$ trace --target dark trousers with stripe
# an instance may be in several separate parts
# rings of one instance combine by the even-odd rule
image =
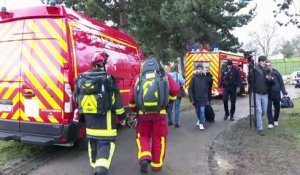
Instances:
[[[89,138],[89,145],[88,149],[90,162],[90,166],[94,168],[99,167],[103,167],[107,169],[109,169],[115,149],[115,145],[114,141],[109,140],[105,140],[99,139]]]

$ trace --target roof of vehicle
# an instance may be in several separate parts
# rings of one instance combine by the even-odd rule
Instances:
[[[43,18],[47,17],[48,18],[57,18],[59,17],[64,18],[68,18],[74,20],[75,20],[88,27],[97,27],[97,31],[98,31],[109,36],[112,36],[117,39],[125,42],[131,45],[137,45],[133,38],[130,36],[104,24],[85,15],[83,13],[77,12],[62,5],[51,6],[47,5],[41,5],[39,6],[27,7],[25,8],[17,9],[6,12],[0,12],[0,23],[17,20],[24,19]]]

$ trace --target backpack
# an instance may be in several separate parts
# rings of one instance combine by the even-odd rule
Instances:
[[[205,108],[205,120],[208,122],[214,122],[215,120],[214,121],[215,115],[213,108],[212,109],[211,105],[206,105]]]
[[[282,97],[281,102],[281,108],[293,108],[294,106],[293,102],[291,101],[290,97]]]
[[[143,66],[143,70],[141,74],[139,75],[138,80],[134,88],[134,92],[135,100],[136,103],[138,108],[143,112],[158,112],[162,110],[168,103],[169,99],[169,84],[168,79],[164,72],[160,70],[160,64],[157,60],[153,58],[148,58],[145,62]]]
[[[109,74],[108,76],[105,71],[97,72],[90,72],[90,71],[82,74],[77,77],[75,81],[75,101],[78,108],[79,115],[80,114],[105,114],[112,106],[111,98],[112,92],[111,94],[112,88],[112,78]]]

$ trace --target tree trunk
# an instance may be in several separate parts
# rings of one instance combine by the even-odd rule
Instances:
[[[120,30],[125,33],[127,33],[128,29],[127,12],[127,5],[129,5],[125,3],[127,3],[126,0],[119,0],[119,6],[120,10],[119,14],[120,22]]]

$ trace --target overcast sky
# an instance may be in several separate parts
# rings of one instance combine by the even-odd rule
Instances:
[[[275,24],[276,20],[273,15],[273,10],[277,10],[276,3],[272,0],[255,0],[249,4],[249,8],[257,4],[257,16],[246,26],[244,26],[235,30],[234,33],[242,42],[247,42],[249,38],[248,39],[248,34],[255,31],[259,32],[259,30],[261,30],[263,24],[267,22],[271,25]],[[296,36],[300,36],[300,29],[293,25],[290,24],[286,27],[277,25],[277,33],[279,38],[289,40]],[[293,10],[296,8],[297,11],[300,12],[300,0],[295,0],[293,1],[297,4],[290,6],[291,10]],[[279,18],[283,21],[286,21],[286,18]],[[298,17],[299,23],[300,21],[300,17]]]
[[[256,4],[257,4],[257,16],[246,26],[241,27],[243,28],[239,28],[235,29],[233,33],[238,37],[241,42],[247,42],[249,39],[248,34],[253,31],[258,31],[260,30],[263,23],[267,22],[270,24],[274,24],[275,22],[272,11],[276,9],[276,5],[273,0],[255,0],[249,4],[250,7]],[[41,0],[0,0],[0,6],[3,6],[6,2],[7,9],[17,8],[35,5],[36,4],[41,4]],[[300,33],[300,29],[292,25],[290,25],[286,27],[278,27],[277,31],[279,39],[280,38],[287,39],[289,40],[298,35],[299,37]],[[298,12],[300,11],[300,0],[293,0],[295,1]],[[290,7],[294,9],[294,6]],[[279,1],[281,0],[276,0]]]

